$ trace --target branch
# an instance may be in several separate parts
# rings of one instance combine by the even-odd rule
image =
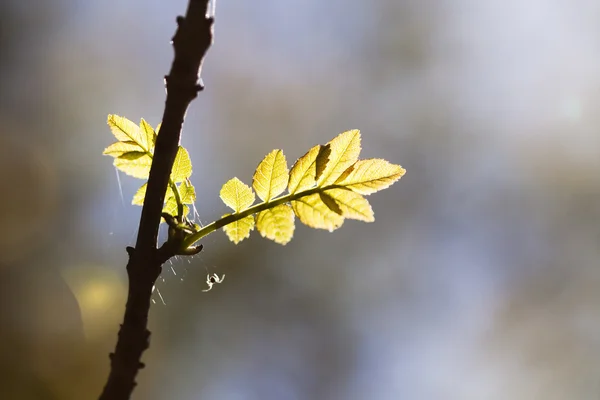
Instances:
[[[149,346],[150,331],[146,328],[153,286],[162,270],[162,264],[175,254],[157,250],[158,231],[165,194],[180,141],[181,130],[187,108],[191,102],[203,88],[199,80],[203,59],[213,40],[213,18],[207,17],[208,0],[189,0],[185,17],[178,16],[177,21],[178,27],[172,41],[174,49],[174,59],[169,73],[165,78],[167,94],[160,132],[157,139],[135,248],[128,247],[129,260],[127,267],[129,290],[124,319],[119,331],[117,344],[114,353],[110,354],[111,368],[108,380],[100,397],[101,400],[125,400],[129,399],[136,384],[135,379],[139,370],[145,366],[141,361],[142,354]]]

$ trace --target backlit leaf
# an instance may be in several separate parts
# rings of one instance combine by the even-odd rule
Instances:
[[[148,145],[148,150],[152,152],[153,149],[155,144],[156,138],[156,134],[153,128],[142,118],[140,122],[140,128],[142,132],[145,136],[146,138],[146,142]]]
[[[361,150],[361,139],[359,130],[350,130],[339,135],[328,143],[331,151],[322,174],[317,181],[317,186],[322,187],[333,184],[341,176],[345,170],[357,161]],[[323,155],[318,155],[317,164],[323,161]]]
[[[401,178],[406,173],[405,169],[398,165],[393,164],[383,159],[366,159],[358,161],[343,174],[335,183],[343,186],[363,195],[368,195],[388,187]]]
[[[147,183],[144,183],[136,192],[133,197],[132,204],[135,205],[143,205],[144,200],[147,189]],[[167,189],[165,196],[165,202],[170,199],[174,197],[174,194],[170,186],[168,186]]]
[[[231,241],[237,244],[246,238],[250,237],[250,231],[254,229],[255,222],[254,217],[251,215],[236,221],[224,226],[223,229],[226,234]]]
[[[138,151],[142,150],[139,145],[132,141],[127,141],[125,142],[116,142],[107,147],[103,152],[104,155],[108,155],[116,158],[122,155],[127,152]]]
[[[171,180],[176,183],[182,182],[191,176],[192,172],[192,166],[189,154],[186,149],[181,146],[179,146],[178,150],[173,166],[171,173]]]
[[[237,178],[233,178],[224,184],[220,192],[220,196],[223,201],[228,207],[232,208],[235,212],[239,212],[249,207],[254,203],[255,195],[251,188],[243,183]]]
[[[189,180],[185,180],[180,186],[179,184],[179,189],[181,200],[183,204],[192,204],[195,202],[196,198],[195,188],[194,187]]]
[[[178,216],[178,206],[175,198],[174,196],[172,197],[167,198],[162,211],[163,212],[167,213],[173,216]],[[183,207],[183,215],[184,217],[188,215],[189,211],[189,207],[185,204]]]
[[[118,157],[119,159],[131,161],[136,160],[142,157],[147,155],[147,153],[142,151],[132,151],[124,153]]]
[[[286,204],[282,204],[270,209],[262,211],[257,215],[256,222],[256,226],[261,235],[278,243],[284,245],[288,243],[292,239],[295,227],[294,222],[294,213],[291,207]]]
[[[146,134],[134,123],[126,118],[111,114],[108,117],[107,122],[113,134],[121,142],[132,141],[140,145],[144,152],[149,150],[149,143]]]
[[[330,147],[328,146],[317,145],[312,148],[304,155],[297,160],[290,172],[288,190],[290,194],[305,190],[314,187],[316,184],[316,180],[323,171],[327,163],[330,151]],[[317,174],[317,157],[321,161],[319,165],[322,166]]]
[[[337,203],[342,216],[346,218],[364,221],[365,222],[374,222],[374,213],[368,201],[361,195],[350,190],[336,188],[328,190],[323,194],[327,196]]]
[[[266,155],[257,168],[254,174],[253,181],[253,188],[260,199],[267,202],[283,192],[286,188],[288,184],[289,174],[285,157],[281,150],[274,150]]]
[[[291,202],[294,211],[302,223],[310,227],[332,231],[340,227],[343,223],[344,217],[331,210],[321,199],[319,194],[312,194]]]
[[[121,157],[115,159],[113,165],[125,173],[131,176],[142,179],[147,179],[149,175],[150,168],[152,163],[152,158],[146,154],[136,159],[131,160]]]
[[[134,195],[132,202],[133,205],[143,205],[147,188],[147,183],[144,183],[137,191]]]

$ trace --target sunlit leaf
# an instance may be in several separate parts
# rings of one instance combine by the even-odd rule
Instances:
[[[343,173],[349,167],[357,161],[361,150],[360,130],[350,130],[339,135],[328,143],[331,151],[322,174],[317,180],[317,186],[322,187],[333,184]],[[316,163],[322,162],[323,155],[319,155]]]
[[[237,178],[233,178],[224,184],[220,192],[220,196],[223,201],[228,207],[232,208],[235,212],[239,212],[249,207],[254,203],[255,195],[251,188],[243,183]]]
[[[175,198],[174,196],[168,198],[165,203],[162,212],[168,213],[169,214],[173,216],[178,216],[178,206]],[[185,204],[183,207],[183,215],[184,217],[188,215],[189,211],[189,207]]]
[[[261,235],[278,243],[284,245],[288,243],[292,239],[295,227],[294,222],[294,213],[291,207],[286,204],[282,204],[270,209],[262,211],[257,215],[256,222],[256,226]]]
[[[188,153],[186,149],[181,146],[179,146],[178,150],[173,166],[171,173],[171,180],[176,183],[182,182],[191,176],[192,172],[192,167],[191,160]]]
[[[125,153],[134,151],[138,151],[142,150],[139,145],[132,141],[127,141],[125,142],[116,142],[107,147],[103,152],[104,155],[115,157],[119,157]]]
[[[149,150],[149,143],[147,137],[136,124],[126,118],[111,114],[108,117],[107,122],[114,136],[121,142],[132,141],[140,145],[144,152]]]
[[[156,134],[154,130],[150,124],[149,124],[142,118],[140,122],[140,128],[143,134],[145,135],[146,139],[146,143],[148,144],[148,148],[147,149],[152,152],[155,144],[156,138]]]
[[[254,229],[255,222],[254,218],[255,217],[251,215],[229,224],[223,227],[224,231],[230,240],[236,244],[237,244],[246,238],[250,237],[250,231]]]
[[[401,178],[406,173],[405,169],[398,165],[393,164],[383,159],[367,159],[358,161],[348,169],[346,174],[345,172],[335,183],[348,188],[357,193],[368,195],[388,187]]]
[[[141,151],[132,151],[124,153],[118,157],[119,159],[131,161],[137,160],[142,157],[149,155],[145,152]]]
[[[368,201],[361,195],[350,190],[337,188],[328,190],[323,194],[327,196],[336,203],[343,217],[368,222],[374,222],[374,213]],[[337,213],[337,210],[332,210]]]
[[[121,157],[115,159],[113,164],[120,170],[129,175],[138,178],[143,179],[147,179],[149,175],[150,168],[152,163],[152,158],[146,154],[138,158],[132,160]]]
[[[344,217],[331,210],[321,199],[319,194],[312,194],[291,202],[294,211],[302,223],[310,227],[332,231],[340,227],[343,223]]]
[[[186,180],[179,185],[179,189],[181,200],[183,204],[192,204],[195,202],[196,198],[195,188],[194,187],[189,180]]]
[[[147,188],[147,183],[144,183],[137,191],[134,195],[132,202],[133,205],[143,205]]]
[[[330,147],[328,146],[317,145],[312,148],[304,155],[298,159],[290,171],[288,189],[289,193],[293,194],[313,187],[316,185],[316,180],[322,173],[327,163],[330,151]],[[323,166],[317,172],[317,157],[320,161],[319,166]]]
[[[280,194],[286,189],[288,183],[289,175],[285,156],[281,150],[274,150],[265,156],[265,157],[258,166],[253,177],[253,187],[259,198],[266,202],[270,201],[271,199]]]

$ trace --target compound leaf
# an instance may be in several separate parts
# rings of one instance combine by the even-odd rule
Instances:
[[[177,154],[172,168],[171,175],[171,180],[176,183],[182,182],[191,176],[192,172],[192,165],[191,160],[188,153],[186,149],[181,146],[179,146]]]
[[[126,118],[111,114],[108,117],[107,122],[114,136],[121,142],[131,141],[137,143],[143,151],[150,151],[150,146],[146,134],[134,123]]]
[[[249,237],[250,231],[254,229],[255,221],[254,216],[250,215],[241,219],[224,226],[223,229],[226,234],[230,240],[236,244]]]
[[[399,165],[392,164],[383,159],[367,159],[360,160],[346,170],[346,172],[334,183],[347,188],[359,194],[368,195],[388,187],[401,178],[405,174],[406,170]]]
[[[261,234],[264,237],[283,245],[287,244],[292,239],[295,227],[294,222],[294,213],[291,207],[286,204],[282,204],[273,208],[262,211],[257,215],[256,222],[257,229]]]
[[[235,212],[239,212],[249,207],[254,203],[255,195],[251,188],[243,183],[237,178],[233,178],[223,185],[219,195],[223,201],[228,207],[232,208]]]
[[[325,229],[331,232],[332,231],[338,228],[343,224],[344,220],[343,216],[333,211],[321,200],[321,196],[317,193],[315,193],[291,202],[292,208],[302,223],[310,227],[320,229]]]
[[[253,177],[253,188],[260,199],[267,202],[283,192],[288,185],[289,173],[285,156],[281,150],[274,150],[266,155],[257,168]]]
[[[355,129],[348,131],[342,133],[327,143],[330,147],[330,153],[327,161],[323,160],[325,154],[319,154],[315,163],[326,163],[321,175],[317,180],[317,186],[322,187],[333,184],[344,172],[349,167],[357,161],[361,150],[361,140],[360,131]]]

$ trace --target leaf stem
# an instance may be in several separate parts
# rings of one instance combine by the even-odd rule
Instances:
[[[316,187],[303,191],[292,194],[283,195],[267,202],[263,202],[250,207],[242,212],[227,215],[222,218],[211,223],[205,226],[196,233],[189,235],[183,242],[183,248],[188,248],[200,239],[225,226],[254,214],[277,206],[283,204],[314,194],[324,192],[331,189],[340,188],[346,189],[345,187],[333,184],[323,187]]]

